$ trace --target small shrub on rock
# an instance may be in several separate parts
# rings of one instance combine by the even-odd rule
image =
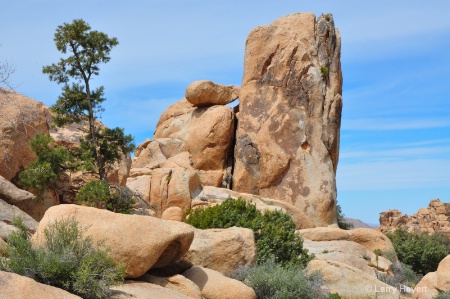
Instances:
[[[253,266],[246,271],[243,281],[255,290],[258,299],[324,299],[328,297],[328,292],[320,287],[323,283],[322,278],[319,272],[308,274],[305,273],[300,265],[291,264],[284,267],[271,261],[267,261],[258,265]]]
[[[263,214],[252,204],[248,203],[243,199],[236,199],[228,198],[221,204],[213,207],[194,209],[188,216],[186,222],[200,229],[219,228],[228,228],[234,226],[248,228],[253,230],[255,237],[258,255],[257,262],[261,264],[267,261],[274,261],[283,265],[294,264],[304,266],[314,257],[307,254],[307,249],[303,249],[303,239],[295,233],[295,224],[290,216],[280,211],[267,211]]]
[[[89,206],[105,209],[114,212],[127,214],[131,213],[133,205],[136,201],[133,192],[125,187],[117,186],[111,186],[103,181],[91,181],[82,187],[76,197],[77,204],[85,204]]]
[[[16,221],[15,225],[20,229],[10,234],[4,251],[4,255],[0,260],[0,270],[12,272],[29,277],[39,282],[61,288],[85,298],[103,298],[109,294],[111,286],[122,283],[125,276],[125,267],[121,265],[115,265],[112,259],[108,257],[107,252],[96,247],[90,238],[83,237],[83,232],[74,218],[55,222],[44,231],[45,241],[40,247],[32,246],[28,232],[21,221]]]
[[[392,232],[387,234],[393,245],[400,261],[410,266],[413,271],[419,274],[424,275],[429,272],[436,271],[439,262],[449,254],[450,246],[449,248],[450,239],[442,233],[433,233],[435,234],[409,232],[401,227]]]

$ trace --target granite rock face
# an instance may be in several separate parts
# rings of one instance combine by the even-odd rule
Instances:
[[[293,204],[309,216],[316,226],[325,226],[336,223],[336,183],[335,176],[338,162],[340,129],[342,104],[342,77],[340,59],[341,38],[331,15],[322,15],[316,19],[312,13],[299,13],[283,17],[268,25],[255,28],[247,38],[244,65],[244,74],[241,90],[234,157],[233,190],[286,201]]]

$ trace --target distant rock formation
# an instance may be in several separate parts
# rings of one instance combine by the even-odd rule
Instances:
[[[380,213],[380,225],[379,230],[384,233],[391,232],[400,227],[407,229],[408,231],[419,232],[426,232],[431,233],[438,232],[442,232],[450,236],[450,203],[444,203],[437,199],[430,200],[429,207],[419,209],[415,214],[411,216],[404,214],[397,210],[390,210]]]
[[[341,38],[331,15],[323,15],[317,18],[311,13],[299,13],[283,17],[268,25],[255,28],[247,38],[244,65],[244,73],[240,97],[233,180],[233,190],[284,200],[293,204],[306,213],[317,226],[325,226],[336,223],[336,185],[335,176],[338,162],[342,99],[342,77],[340,59]]]

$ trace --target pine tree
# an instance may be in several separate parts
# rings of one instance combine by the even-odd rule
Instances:
[[[110,61],[110,50],[118,44],[117,38],[110,38],[105,33],[91,30],[90,26],[83,20],[79,19],[69,24],[65,23],[57,28],[54,39],[57,48],[62,54],[70,54],[57,63],[43,67],[43,73],[48,74],[50,80],[63,85],[62,92],[55,105],[52,106],[52,110],[55,114],[54,121],[55,125],[59,127],[67,124],[87,121],[89,127],[84,138],[81,138],[81,152],[77,158],[83,161],[83,165],[88,169],[95,169],[101,180],[107,183],[107,167],[120,159],[121,153],[128,154],[134,149],[133,138],[129,135],[125,135],[123,129],[119,128],[110,129],[101,127],[98,121],[98,113],[104,111],[101,105],[105,100],[103,85],[93,90],[90,83],[94,76],[98,76],[100,69],[99,65]]]

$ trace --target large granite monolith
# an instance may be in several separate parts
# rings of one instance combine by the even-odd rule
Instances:
[[[244,65],[244,73],[240,96],[233,179],[233,190],[284,200],[293,204],[303,211],[318,226],[326,226],[336,223],[336,171],[338,162],[342,99],[342,77],[340,59],[341,38],[331,15],[322,15],[317,18],[311,13],[298,13],[283,17],[268,25],[255,28],[247,38]]]

